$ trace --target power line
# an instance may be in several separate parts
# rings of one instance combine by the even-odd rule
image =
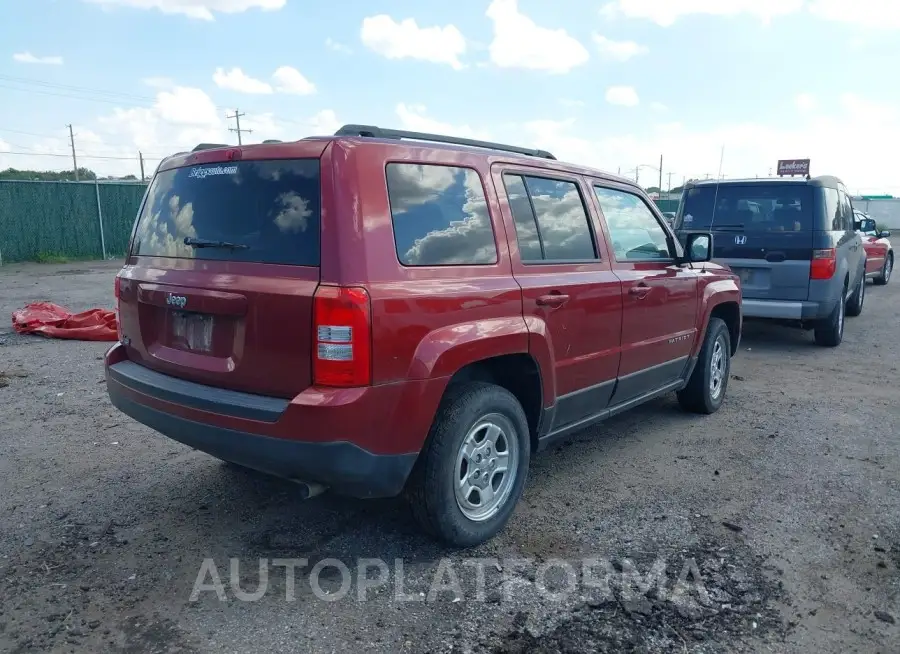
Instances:
[[[27,156],[59,157],[64,158],[68,158],[73,157],[71,153],[36,152],[30,151],[26,152],[20,151],[4,151],[0,150],[0,156],[8,155]],[[81,153],[78,155],[81,159],[96,160],[109,160],[132,161],[139,161],[141,157],[135,156],[131,157],[125,156],[115,156],[93,155]],[[144,161],[156,161],[162,159],[150,158],[145,158]]]

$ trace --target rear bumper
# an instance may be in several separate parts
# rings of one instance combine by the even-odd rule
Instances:
[[[758,318],[788,320],[809,320],[822,318],[827,316],[833,307],[833,303],[824,303],[812,301],[789,301],[752,299],[744,298],[742,302],[743,316],[747,318]]]
[[[225,390],[198,384],[155,372],[126,360],[118,344],[107,353],[106,376],[108,393],[113,405],[125,414],[172,439],[216,457],[283,478],[325,485],[340,494],[363,498],[388,497],[400,494],[415,462],[430,425],[427,405],[437,385],[425,381],[357,389],[349,397],[336,388],[332,398],[325,389],[311,390],[314,398],[299,396],[290,401]],[[374,451],[363,444],[380,438],[381,451]],[[407,405],[410,397],[419,401],[419,405]],[[440,394],[433,400],[436,408]]]

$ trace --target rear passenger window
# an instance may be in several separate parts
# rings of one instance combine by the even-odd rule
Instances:
[[[839,193],[835,188],[823,187],[823,191],[826,219],[826,224],[830,230],[835,231],[843,230],[843,209]]]
[[[611,236],[615,258],[619,261],[650,259],[671,259],[666,233],[662,226],[642,199],[634,194],[617,190],[595,186],[594,190],[603,213]]]
[[[504,174],[504,181],[514,219],[521,260],[525,262],[582,261],[598,260],[598,257],[583,200],[577,185],[570,181]]]
[[[476,171],[466,168],[427,164],[389,163],[386,168],[386,173],[393,228],[398,258],[403,265],[414,266],[467,265],[496,263],[498,259],[492,226],[481,179]]]

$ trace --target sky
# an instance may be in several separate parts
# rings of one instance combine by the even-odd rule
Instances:
[[[357,123],[466,136],[551,150],[559,159],[637,178],[645,186],[658,185],[661,156],[664,189],[698,177],[727,177],[768,176],[781,158],[811,158],[812,173],[838,175],[854,193],[900,193],[900,83],[900,2],[881,0],[461,0],[450,2],[399,0],[64,0],[2,1],[0,28],[0,167],[59,170],[72,167],[68,125],[72,125],[78,163],[104,175],[140,175],[139,151],[149,178],[161,158],[203,142],[237,143],[233,114],[239,110],[243,143],[331,134],[342,124]]]

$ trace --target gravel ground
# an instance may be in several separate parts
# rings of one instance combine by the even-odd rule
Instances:
[[[467,552],[446,551],[421,535],[400,500],[360,502],[327,495],[301,502],[295,485],[233,468],[162,437],[113,410],[106,396],[100,359],[107,344],[57,341],[11,334],[9,313],[29,301],[49,299],[78,310],[112,304],[112,279],[118,263],[12,266],[0,267],[0,429],[0,651],[111,652],[469,652],[896,652],[900,634],[900,394],[898,389],[900,286],[870,287],[864,314],[848,321],[844,345],[832,351],[815,347],[809,334],[748,324],[723,409],[710,418],[686,415],[667,397],[609,421],[534,459],[525,496],[508,528],[491,543]],[[361,589],[358,579],[377,579],[378,568],[359,561],[362,556],[385,561],[387,584]],[[292,574],[272,559],[306,559]],[[445,592],[429,593],[433,581],[444,581]]]

